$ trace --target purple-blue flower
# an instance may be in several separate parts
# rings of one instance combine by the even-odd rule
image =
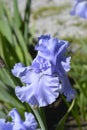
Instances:
[[[73,8],[71,12],[71,15],[77,15],[85,19],[87,19],[87,0],[75,0],[75,2]]]
[[[11,116],[12,120],[12,122],[7,121],[6,123],[5,119],[0,119],[0,130],[36,130],[37,124],[37,123],[33,115],[33,114],[25,112],[25,121],[22,120],[16,108],[12,109],[9,113],[8,116]]]
[[[68,78],[67,73],[70,69],[70,61],[71,57],[67,57],[66,53],[68,48],[69,44],[67,41],[56,39],[58,38],[51,38],[50,35],[42,35],[39,39],[38,43],[35,47],[35,48],[38,52],[37,56],[36,57],[33,61],[31,65],[32,66],[25,67],[20,63],[16,64],[12,70],[13,75],[20,78],[23,83],[24,81],[25,85],[23,87],[17,86],[15,90],[15,92],[17,96],[22,102],[26,102],[33,106],[36,105],[40,107],[45,106],[54,102],[59,95],[61,93],[65,95],[68,101],[70,101],[74,98],[76,93],[74,89],[71,86]]]

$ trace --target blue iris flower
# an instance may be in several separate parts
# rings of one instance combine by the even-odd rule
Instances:
[[[9,113],[8,116],[11,116],[12,120],[12,122],[8,122],[10,121],[6,122],[5,119],[0,119],[0,130],[36,130],[37,124],[37,123],[33,115],[33,114],[25,112],[25,121],[22,120],[16,108],[12,109]]]
[[[73,8],[71,12],[71,15],[77,15],[85,19],[87,19],[87,0],[75,0],[75,2]]]
[[[49,105],[47,104],[52,104],[61,93],[65,95],[68,101],[71,101],[71,99],[75,98],[75,94],[76,94],[75,90],[71,87],[67,74],[67,73],[70,69],[70,61],[71,57],[67,57],[66,54],[69,44],[67,41],[56,39],[58,38],[51,38],[50,35],[43,35],[38,39],[38,43],[35,47],[35,48],[38,52],[37,56],[36,57],[33,61],[31,65],[32,66],[25,67],[20,63],[16,64],[12,70],[13,75],[20,78],[22,82],[26,83],[24,84],[26,85],[22,87],[18,86],[16,87],[15,92],[17,96],[22,102],[26,102],[33,106],[36,105],[40,107],[45,106]]]

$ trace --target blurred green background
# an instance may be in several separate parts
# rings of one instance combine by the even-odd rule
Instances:
[[[41,35],[44,34],[48,34],[48,33],[59,38],[69,41],[70,43],[69,51],[68,52],[71,57],[71,69],[69,73],[68,74],[71,80],[70,79],[72,86],[76,89],[77,93],[76,98],[72,103],[67,103],[64,97],[62,97],[68,109],[66,113],[58,123],[56,129],[62,130],[66,128],[70,130],[74,129],[73,125],[77,125],[75,130],[86,130],[87,128],[87,123],[85,126],[84,124],[87,120],[87,48],[86,25],[87,25],[86,21],[78,17],[72,18],[69,13],[69,9],[67,4],[71,3],[67,0],[65,4],[59,4],[55,6],[50,3],[48,7],[44,4],[43,3],[44,7],[40,6],[41,2],[35,6],[38,8],[33,7],[34,1],[31,4],[31,0],[27,0],[25,5],[25,9],[23,10],[23,14],[21,14],[21,10],[16,0],[11,1],[11,4],[9,1],[9,3],[5,1],[5,3],[0,0],[0,118],[6,117],[6,114],[14,107],[16,107],[20,112],[21,113],[27,109],[27,104],[23,104],[19,101],[15,95],[14,89],[16,85],[22,84],[20,81],[11,74],[11,70],[15,63],[21,62],[22,63],[27,66],[30,65],[33,59],[36,55],[36,52],[34,51],[34,47],[37,42],[37,38],[36,37]],[[40,126],[40,122],[41,123],[37,113],[36,110],[32,109],[28,106],[28,111],[33,111],[36,116]],[[42,119],[44,125],[46,123],[45,118],[42,113],[42,109],[39,109],[39,115],[42,116]],[[68,126],[70,123],[66,120],[70,118],[68,117],[72,117],[75,122],[71,122],[71,125],[72,126]],[[55,26],[52,26],[52,24],[48,22],[52,20]],[[68,22],[69,19],[75,21],[71,24],[69,20]],[[39,127],[42,127],[44,130],[43,125]],[[66,9],[65,14],[64,13],[64,9],[65,11]],[[19,4],[21,4],[20,2],[19,0]],[[63,16],[66,15],[66,17]]]

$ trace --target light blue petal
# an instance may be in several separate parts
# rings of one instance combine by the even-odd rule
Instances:
[[[12,74],[15,76],[20,78],[22,82],[23,81],[25,84],[26,82],[31,83],[31,81],[27,79],[26,78],[25,80],[25,76],[29,70],[30,73],[27,74],[31,75],[32,70],[31,66],[26,67],[22,64],[20,63],[16,63],[18,64],[15,64],[12,70]],[[26,77],[28,78],[30,76]],[[29,78],[29,79],[30,79],[31,78]]]
[[[13,124],[13,130],[26,130],[26,128],[23,124],[23,121],[20,116],[16,108],[12,109],[9,113],[9,116],[11,116]]]
[[[11,116],[13,124],[13,126],[12,130],[36,130],[37,124],[37,123],[32,113],[29,113],[25,112],[25,121],[22,120],[16,108],[12,109],[9,113],[9,116]]]
[[[71,12],[72,15],[77,15],[85,19],[87,19],[87,1],[85,0],[81,1],[83,0],[78,1],[80,0],[76,1]]]
[[[13,122],[16,123],[22,123],[24,121],[22,121],[20,116],[16,108],[15,108],[11,110],[8,115],[11,116]]]
[[[17,96],[22,102],[26,102],[33,106],[36,105],[41,107],[42,106],[47,106],[49,104],[53,103],[55,101],[59,94],[58,89],[61,89],[57,87],[59,87],[59,82],[58,77],[51,76],[47,75],[45,75],[42,73],[36,73],[32,72],[34,76],[34,79],[32,76],[32,82],[31,84],[27,84],[25,88],[25,86],[23,87],[16,87],[15,92]]]
[[[61,93],[63,93],[66,97],[68,102],[69,101],[70,101],[76,97],[76,91],[72,88],[67,76],[66,74],[64,77],[61,77],[62,86],[62,90]]]
[[[57,71],[59,78],[59,79],[61,83],[61,87],[60,92],[64,94],[66,96],[67,100],[67,101],[71,101],[71,99],[75,98],[76,94],[76,91],[73,89],[72,88],[67,75],[66,73],[67,71],[66,72],[67,69],[64,70],[64,67],[60,64],[58,64],[58,65],[57,69],[58,67]],[[69,59],[68,58],[68,60],[69,60]]]
[[[70,63],[71,57],[68,57],[64,60],[66,61],[61,61],[61,63],[65,71],[68,72],[70,69]]]
[[[14,130],[12,129],[13,125],[11,122],[7,122],[6,124],[5,119],[0,119],[0,130]]]
[[[36,130],[37,124],[36,120],[35,119],[35,118],[32,113],[29,113],[25,112],[25,120],[24,125],[25,125],[27,129],[30,128],[29,130]]]
[[[13,127],[13,130],[27,130],[27,129],[24,125],[20,123],[16,123]]]
[[[32,68],[36,71],[34,72],[40,73],[38,72],[42,72],[46,70],[51,67],[51,63],[49,61],[42,57],[37,55],[35,59],[33,61],[31,67],[32,65]]]
[[[12,74],[17,77],[20,77],[21,73],[23,73],[24,72],[26,68],[25,67],[22,63],[19,63],[15,64],[12,70]]]
[[[63,57],[66,52],[68,45],[69,45],[67,41],[56,39],[58,38],[50,38],[52,37],[47,38],[47,35],[42,36],[44,37],[41,36],[41,37],[38,44],[37,44],[35,48],[38,52],[38,56],[40,56],[46,59],[47,60],[51,61],[53,64],[56,64],[57,59],[61,59],[62,57],[62,55]]]

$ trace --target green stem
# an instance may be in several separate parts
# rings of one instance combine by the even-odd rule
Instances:
[[[38,121],[41,128],[41,130],[46,130],[46,128],[41,117],[38,109],[37,108],[33,108],[32,106],[32,111],[33,111]]]

